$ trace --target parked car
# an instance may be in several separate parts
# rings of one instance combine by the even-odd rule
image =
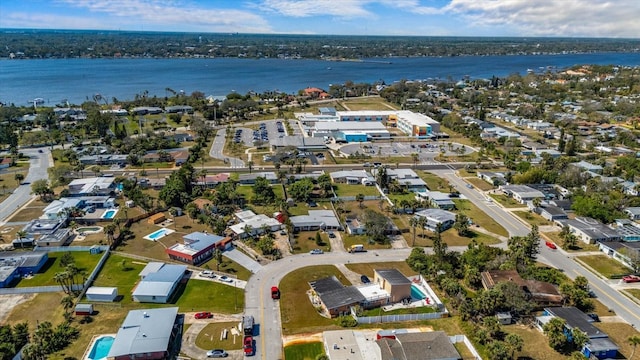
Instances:
[[[230,283],[234,281],[233,280],[229,278],[225,275],[224,275],[219,278],[221,281]]]
[[[600,322],[599,316],[595,313],[589,313],[587,314],[592,320],[593,318],[594,322]]]
[[[204,319],[213,318],[213,314],[209,312],[199,312],[195,314],[195,318],[198,319]]]
[[[363,284],[367,284],[371,282],[369,278],[365,275],[361,275],[360,279]]]
[[[243,349],[245,356],[252,356],[254,353],[253,343],[253,339],[252,336],[245,336],[244,338],[243,345]]]
[[[640,276],[632,275],[627,275],[622,278],[622,281],[626,283],[631,283],[640,282]]]
[[[210,358],[223,358],[228,357],[228,353],[225,350],[221,349],[215,349],[207,351],[207,357]]]
[[[214,272],[207,270],[203,271],[199,274],[199,276],[204,277],[209,277],[214,274],[212,273]]]
[[[310,254],[323,254],[323,250],[319,249],[314,249],[310,251]]]
[[[334,232],[333,231],[329,231],[328,234],[329,238],[335,238],[336,236]]]

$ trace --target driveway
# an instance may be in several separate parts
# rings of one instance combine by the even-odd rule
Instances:
[[[213,158],[223,160],[230,164],[230,167],[235,168],[241,168],[245,166],[243,161],[237,158],[228,157],[223,154],[223,151],[225,143],[226,129],[220,129],[217,133],[212,144],[209,155]]]
[[[30,157],[30,164],[28,173],[24,180],[24,184],[20,186],[6,199],[1,203],[0,210],[0,221],[4,222],[19,208],[28,202],[32,197],[30,183],[40,179],[48,179],[47,169],[53,165],[53,161],[48,148],[32,148],[28,149],[20,149],[20,152]],[[39,149],[43,152],[38,152]]]
[[[257,262],[242,252],[234,248],[234,249],[222,252],[224,256],[236,262],[242,266],[249,270],[254,274],[262,269],[262,265]]]

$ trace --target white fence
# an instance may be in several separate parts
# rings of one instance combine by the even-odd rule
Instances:
[[[408,314],[385,315],[364,317],[359,317],[354,314],[354,318],[357,320],[359,324],[364,324],[385,323],[392,322],[415,321],[424,320],[437,319],[448,316],[448,313],[440,312],[434,313]]]
[[[482,358],[477,351],[466,335],[453,335],[455,336],[450,336],[450,339],[451,343],[459,343],[461,342],[465,344],[465,345],[474,357],[474,358],[478,360],[482,360]]]

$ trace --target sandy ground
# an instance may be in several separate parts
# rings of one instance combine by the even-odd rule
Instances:
[[[21,303],[32,299],[36,294],[12,294],[10,295],[0,295],[0,323],[4,323],[6,319],[13,309],[16,306]]]

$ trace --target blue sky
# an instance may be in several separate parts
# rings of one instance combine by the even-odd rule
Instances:
[[[305,34],[384,35],[461,36],[545,36],[580,37],[624,37],[637,38],[640,32],[640,0],[634,0],[48,0],[0,0],[0,28],[87,29],[161,31]]]

